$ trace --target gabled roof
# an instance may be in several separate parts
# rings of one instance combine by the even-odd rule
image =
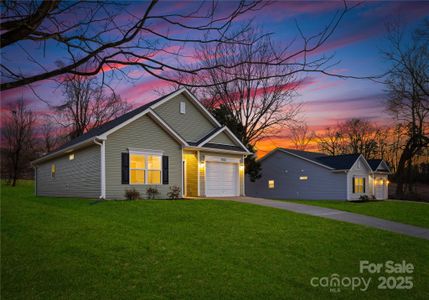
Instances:
[[[84,134],[80,136],[75,138],[58,148],[55,152],[69,147],[75,145],[84,141],[98,136],[103,134],[126,121],[143,112],[148,109],[153,105],[161,101],[176,92],[172,92],[148,103],[137,108],[131,111],[126,113],[123,115],[100,126],[90,130]]]
[[[325,156],[323,156],[316,158],[317,161],[332,168],[336,170],[347,170],[352,168],[352,167],[356,161],[360,156],[360,154],[349,154],[347,155]]]
[[[333,170],[348,170],[352,168],[354,164],[358,159],[362,155],[358,154],[351,154],[331,156],[322,153],[305,151],[283,148],[277,148],[269,153],[260,160],[264,159],[276,151],[280,151],[297,157],[319,165],[328,169]]]
[[[368,163],[373,171],[377,170],[378,167],[382,161],[381,159],[371,159],[366,161],[368,161]]]
[[[390,172],[390,169],[388,165],[384,160],[380,159],[369,159],[371,160],[367,160],[373,172],[378,170],[384,172]]]
[[[40,158],[32,162],[35,163],[57,156],[64,152],[71,151],[75,148],[88,144],[96,139],[104,140],[111,133],[122,127],[143,115],[147,114],[155,121],[167,131],[184,146],[197,146],[211,136],[216,135],[220,130],[225,130],[236,139],[241,147],[236,147],[225,149],[228,150],[250,153],[232,133],[229,129],[220,125],[220,124],[186,88],[181,88],[137,108],[117,118],[91,130],[80,136],[66,143],[54,151],[47,154]],[[158,116],[153,109],[165,102],[182,93],[185,93],[195,104],[200,110],[204,114],[208,117],[215,126],[215,127],[210,133],[205,136],[198,143],[189,143],[183,139],[180,135]]]

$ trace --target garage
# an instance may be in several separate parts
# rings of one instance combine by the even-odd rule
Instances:
[[[387,199],[387,186],[385,183],[387,182],[387,178],[377,178],[375,179],[374,194],[376,199],[378,200],[382,200]]]
[[[239,162],[223,161],[215,161],[206,161],[206,197],[220,197],[235,196],[239,196]]]

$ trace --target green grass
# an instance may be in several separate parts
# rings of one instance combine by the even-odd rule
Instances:
[[[429,241],[404,236],[351,224],[297,214],[271,208],[225,201],[114,201],[96,202],[89,200],[33,197],[31,184],[27,184],[16,188],[2,187],[1,196],[1,299],[262,299],[314,299],[341,298],[429,299]],[[359,274],[359,260],[378,262],[405,260],[415,266],[413,277],[414,287],[410,290],[378,290],[375,283],[378,275]],[[313,288],[309,283],[313,276],[327,276],[333,273],[343,276],[357,276],[372,277],[373,282],[367,292],[353,291],[347,288],[336,294],[324,288]]]
[[[429,203],[422,203],[406,201],[380,201],[358,202],[334,201],[330,201],[322,200],[318,201],[308,200],[297,200],[295,201],[287,201],[290,202],[299,203],[330,208],[367,215],[382,218],[388,220],[419,226],[429,228]]]

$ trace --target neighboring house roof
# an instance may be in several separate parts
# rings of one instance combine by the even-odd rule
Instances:
[[[192,100],[198,102],[198,106],[206,113],[208,118],[215,124],[215,128],[197,142],[190,142],[186,141],[175,131],[168,126],[168,124],[164,124],[168,130],[173,132],[176,137],[183,142],[185,146],[197,146],[204,141],[215,135],[220,131],[226,129],[228,133],[233,135],[229,129],[221,126],[219,122],[209,113],[187,89],[182,88],[161,97],[137,108],[119,117],[91,130],[80,136],[66,143],[60,147],[36,160],[33,162],[38,162],[54,155],[58,155],[61,153],[74,146],[78,147],[78,145],[85,145],[90,141],[108,134],[116,128],[119,128],[125,124],[132,121],[133,118],[137,118],[142,114],[149,111],[149,115],[156,119],[161,123],[165,123],[152,109],[158,106],[164,102],[183,92],[186,92]],[[250,153],[242,143],[234,136],[235,139],[240,146],[232,146],[211,144],[212,148],[207,144],[202,147],[207,148],[211,148],[244,152]]]
[[[368,163],[373,171],[377,170],[378,166],[381,164],[382,160],[380,159],[371,159],[366,161],[368,161]]]
[[[332,170],[348,170],[352,168],[355,163],[359,158],[362,154],[350,154],[330,156],[322,153],[305,151],[283,148],[277,148],[269,153],[260,160],[264,159],[273,153],[279,150],[283,152],[287,153],[300,158],[314,163],[325,167]],[[379,161],[377,165],[374,169],[370,163],[369,165],[373,171],[379,166],[382,160],[377,160]]]
[[[359,157],[360,157],[360,154],[351,154],[347,155],[325,156],[319,157],[318,156],[317,161],[332,168],[336,170],[347,170],[351,168]]]
[[[369,159],[371,160],[367,160],[369,165],[370,165],[372,170],[374,171],[378,171],[376,170],[383,172],[390,172],[390,170],[389,166],[384,160],[380,159]]]

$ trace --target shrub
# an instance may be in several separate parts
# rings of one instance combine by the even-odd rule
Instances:
[[[158,194],[159,196],[159,192],[158,189],[150,187],[146,189],[146,194],[148,199],[155,199]]]
[[[177,186],[170,186],[170,193],[169,191],[167,195],[168,195],[169,199],[174,200],[176,200],[180,198],[180,188]]]
[[[140,193],[134,188],[126,190],[125,191],[125,196],[127,200],[136,200],[141,198],[140,195]]]
[[[369,201],[370,199],[371,198],[367,195],[361,195],[359,198],[360,201]]]

